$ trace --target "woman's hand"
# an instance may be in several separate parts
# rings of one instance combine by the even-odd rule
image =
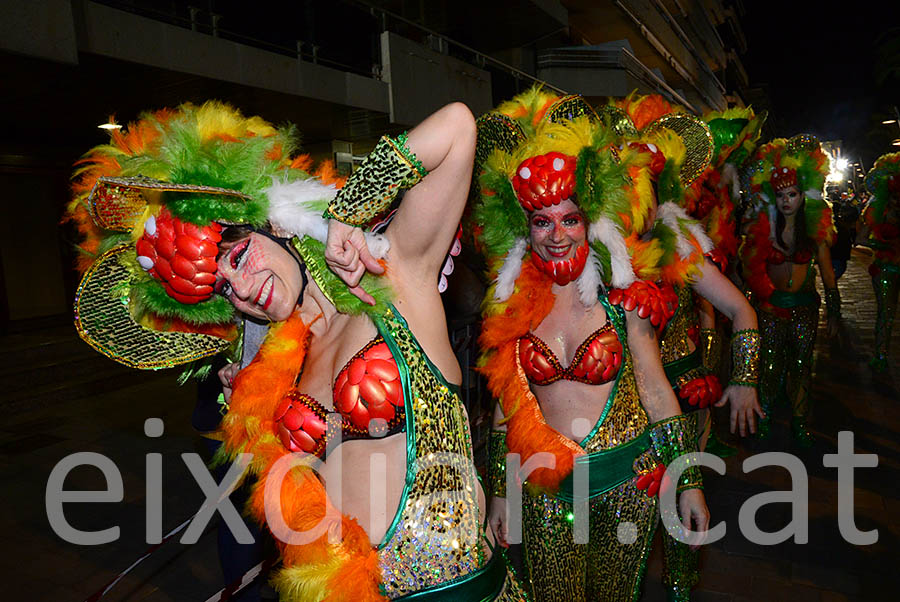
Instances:
[[[227,364],[218,371],[218,376],[222,385],[223,393],[226,403],[230,403],[230,402],[234,381],[240,370],[240,363],[236,362]]]
[[[714,406],[721,407],[727,403],[731,403],[730,424],[730,431],[734,434],[737,429],[742,437],[747,436],[748,430],[750,434],[756,434],[756,416],[762,419],[765,415],[758,402],[758,396],[756,387],[731,384],[726,388],[721,399]]]
[[[690,541],[691,550],[697,550],[705,541],[709,526],[710,516],[703,492],[699,489],[688,489],[680,494],[678,500],[679,513],[681,518],[682,524],[686,530],[691,530],[695,532]]]
[[[840,318],[832,316],[828,316],[826,326],[826,336],[829,340],[837,336],[839,332]]]
[[[385,270],[371,254],[368,248],[363,231],[359,228],[345,224],[337,220],[330,219],[328,225],[328,235],[325,248],[325,259],[328,266],[348,285],[350,292],[369,305],[375,305],[375,299],[359,285],[366,270],[376,274],[382,274]]]
[[[506,520],[506,499],[501,497],[493,497],[491,501],[488,518],[489,524],[499,544],[506,549],[510,546],[507,541],[508,533],[508,526]]]

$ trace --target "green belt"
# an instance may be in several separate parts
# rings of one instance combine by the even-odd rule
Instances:
[[[576,458],[575,464],[587,464],[589,478],[588,491],[588,499],[596,497],[635,477],[633,466],[635,461],[643,452],[649,448],[649,431],[645,430],[642,434],[628,442],[610,449],[590,454]],[[556,497],[563,501],[572,503],[574,499],[573,480],[574,470],[562,482]]]
[[[701,353],[699,349],[696,349],[686,356],[668,363],[664,365],[664,371],[669,382],[674,386],[677,378],[691,370],[701,367],[702,363]]]
[[[771,294],[769,301],[774,306],[787,309],[795,307],[813,305],[819,303],[819,295],[814,291],[802,291],[792,292],[777,290]]]
[[[398,601],[433,602],[489,602],[496,599],[501,592],[505,583],[507,574],[506,565],[499,550],[495,550],[487,565],[457,579],[397,598]]]

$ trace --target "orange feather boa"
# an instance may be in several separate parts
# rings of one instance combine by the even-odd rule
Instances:
[[[527,381],[518,364],[517,351],[518,340],[541,323],[552,309],[555,299],[551,289],[551,280],[537,269],[529,257],[523,263],[520,275],[516,282],[516,291],[505,304],[493,309],[498,311],[484,319],[480,341],[486,352],[479,370],[486,376],[490,389],[501,405],[507,428],[507,446],[511,452],[520,454],[522,465],[537,452],[549,452],[556,458],[555,468],[538,468],[528,476],[529,483],[542,490],[555,491],[561,482],[572,470],[575,457],[585,453],[581,447],[546,424],[536,398],[531,392]]]
[[[310,543],[295,545],[279,541],[283,566],[273,580],[283,600],[294,602],[373,602],[386,600],[379,591],[380,578],[377,553],[370,543],[368,536],[356,520],[340,514],[331,506],[324,487],[312,469],[301,461],[290,470],[282,481],[280,495],[282,520],[293,531],[309,531],[326,521],[326,533]],[[271,469],[280,460],[289,454],[276,435],[274,415],[277,405],[293,386],[302,369],[309,341],[309,328],[295,312],[288,320],[273,326],[253,362],[241,371],[236,378],[229,411],[223,422],[225,453],[232,457],[240,453],[253,453],[250,469],[258,478],[249,502],[249,510],[259,522],[266,523],[266,487]],[[329,543],[327,533],[334,533],[339,526],[341,535],[339,543]]]

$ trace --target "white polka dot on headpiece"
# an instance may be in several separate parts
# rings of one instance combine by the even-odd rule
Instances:
[[[519,172],[520,177],[525,180],[529,179],[531,175],[531,170],[527,167],[522,167]]]
[[[556,171],[560,171],[564,168],[565,164],[565,161],[561,158],[555,158],[553,161],[553,169]]]

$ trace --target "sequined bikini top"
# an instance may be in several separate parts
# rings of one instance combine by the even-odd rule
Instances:
[[[382,438],[405,430],[405,414],[401,380],[397,364],[382,336],[378,335],[348,361],[338,374],[333,387],[334,408],[340,414],[341,440]],[[283,445],[292,452],[306,452],[324,459],[327,443],[334,437],[327,424],[328,410],[312,397],[295,388],[282,401],[275,412],[277,431]]]
[[[569,367],[564,368],[554,352],[536,335],[529,333],[519,340],[519,359],[528,380],[537,385],[546,385],[561,380],[569,380],[592,385],[600,385],[614,380],[622,363],[623,349],[612,323],[608,322],[604,326],[594,332],[580,344]]]
[[[773,248],[770,252],[767,258],[767,263],[775,265],[780,265],[788,261],[797,264],[805,264],[811,261],[812,257],[812,252],[807,249],[803,249],[796,252],[790,257],[778,250]]]

